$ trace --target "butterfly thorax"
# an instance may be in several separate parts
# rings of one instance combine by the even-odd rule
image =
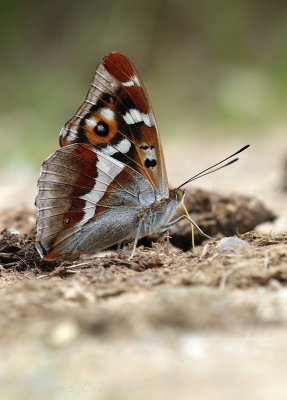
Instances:
[[[173,190],[170,190],[168,199],[164,199],[155,203],[149,207],[142,211],[142,227],[140,237],[143,237],[165,229],[165,225],[169,222],[174,215],[177,207],[181,202],[181,197],[179,198],[177,189]]]

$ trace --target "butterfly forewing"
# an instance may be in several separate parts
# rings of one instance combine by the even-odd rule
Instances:
[[[88,142],[96,148],[106,151],[114,158],[132,167],[148,179],[154,188],[158,201],[162,198],[168,198],[168,186],[165,166],[160,138],[149,99],[136,71],[128,59],[120,53],[111,53],[103,59],[97,68],[93,81],[85,100],[72,119],[67,122],[60,133],[60,142],[62,146],[73,143]]]

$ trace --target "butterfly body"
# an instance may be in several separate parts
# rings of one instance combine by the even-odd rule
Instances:
[[[36,199],[37,215],[37,228],[36,247],[43,258],[50,260],[72,253],[80,253],[101,250],[123,241],[134,240],[163,229],[173,216],[182,196],[178,200],[178,190],[169,190],[162,147],[156,123],[149,99],[136,71],[128,59],[120,53],[111,53],[104,58],[97,67],[91,86],[83,103],[72,118],[65,124],[60,133],[60,148],[43,162],[38,185],[38,194]]]

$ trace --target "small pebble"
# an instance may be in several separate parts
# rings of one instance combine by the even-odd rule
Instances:
[[[12,229],[8,229],[5,233],[5,237],[8,239],[19,238],[20,234],[20,233],[17,229],[11,228]]]
[[[239,248],[245,246],[249,246],[249,244],[248,242],[236,237],[227,237],[222,239],[217,243],[216,247],[219,248],[217,249],[223,252],[224,251]]]

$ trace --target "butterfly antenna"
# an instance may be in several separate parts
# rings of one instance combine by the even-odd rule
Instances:
[[[214,168],[223,163],[229,159],[235,156],[248,148],[250,145],[248,144],[243,147],[231,155],[227,157],[219,162],[213,165],[197,174],[192,177],[178,187],[178,189],[179,189],[188,183],[192,181],[200,178],[207,175],[219,170],[234,163],[234,162],[238,161],[238,158],[236,158],[221,166],[211,171],[210,170]]]
[[[190,182],[198,179],[202,177],[213,173],[234,163],[238,161],[239,159],[240,158],[235,158],[237,159],[234,159],[225,164],[224,165],[217,168],[211,171],[204,173],[202,171],[202,174],[192,178],[190,178],[188,182]]]

